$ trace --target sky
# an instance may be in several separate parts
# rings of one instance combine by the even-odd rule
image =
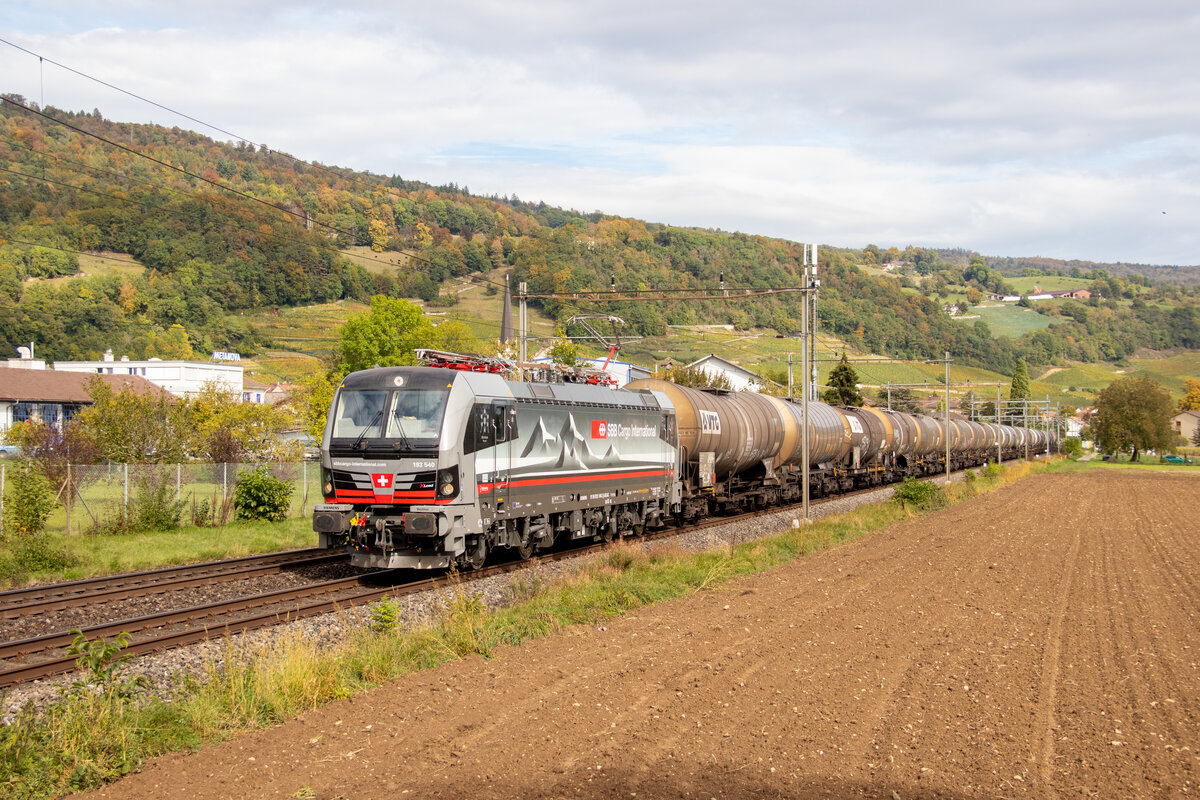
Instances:
[[[285,2],[137,0],[8,0],[0,17],[0,39],[269,148],[308,160],[561,206],[683,226],[699,226],[846,247],[961,247],[996,256],[1031,256],[1154,264],[1200,265],[1200,4],[1192,0],[1010,0],[1003,3],[860,0],[783,2],[496,0]],[[107,119],[177,125],[225,140],[233,139],[0,43],[0,90],[68,110],[100,110]]]

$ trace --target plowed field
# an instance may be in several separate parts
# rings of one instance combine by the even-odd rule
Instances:
[[[408,678],[286,724],[190,755],[166,758],[98,793],[104,797],[531,798],[795,797],[952,798],[1031,797],[1177,797],[1195,793],[1200,755],[1200,480],[1188,477],[1106,472],[1038,477],[856,542],[717,589],[648,609],[600,628],[588,627]]]

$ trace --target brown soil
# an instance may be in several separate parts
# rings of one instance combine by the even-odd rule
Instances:
[[[1195,793],[1200,765],[1200,503],[1196,479],[1125,472],[1034,477],[1010,488],[734,584],[647,609],[601,628],[588,627],[404,679],[286,724],[193,754],[165,758],[98,794],[105,797],[529,798],[912,797],[1175,797]]]

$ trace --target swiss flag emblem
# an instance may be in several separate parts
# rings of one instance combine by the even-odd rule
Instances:
[[[594,439],[605,439],[607,435],[607,423],[603,420],[593,420],[591,423],[591,437]]]
[[[393,474],[372,474],[372,480],[373,486],[376,492],[390,491],[392,487]]]

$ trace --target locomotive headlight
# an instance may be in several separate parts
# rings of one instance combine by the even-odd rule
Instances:
[[[332,474],[329,469],[322,468],[322,490],[325,497],[332,497],[334,494],[334,487],[332,479]]]
[[[457,494],[457,469],[446,469],[441,472],[439,476],[439,494],[443,497],[451,497]]]

